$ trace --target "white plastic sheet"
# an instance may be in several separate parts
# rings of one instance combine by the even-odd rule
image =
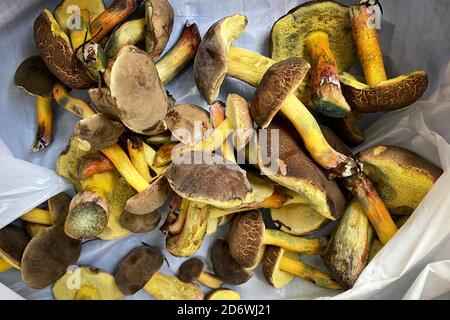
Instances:
[[[450,116],[450,69],[443,81],[450,55],[450,20],[446,18],[450,12],[450,2],[443,0],[383,0],[384,15],[381,36],[388,73],[393,76],[413,70],[428,70],[430,77],[430,86],[425,98],[409,109],[384,115],[367,130],[369,145],[382,143],[403,146],[418,153],[443,168],[445,172],[409,220],[390,243],[381,251],[365,270],[353,289],[333,297],[339,299],[401,299],[437,298],[450,290],[450,272],[449,268],[450,248],[446,243],[450,237],[450,201],[448,197],[450,182],[450,133],[448,127]],[[77,118],[55,107],[57,122],[54,141],[50,148],[36,155],[28,152],[34,137],[35,123],[34,99],[16,90],[12,82],[14,71],[23,59],[36,53],[32,32],[33,21],[43,7],[54,9],[58,1],[22,1],[3,0],[0,4],[0,51],[2,66],[0,78],[0,159],[2,164],[0,172],[0,228],[53,195],[71,187],[52,171],[57,156],[64,148]],[[249,18],[248,31],[237,41],[237,45],[268,54],[268,34],[273,23],[289,9],[305,1],[297,0],[272,1],[268,0],[225,1],[215,0],[170,0],[175,9],[176,23],[169,47],[174,43],[186,19],[197,23],[202,34],[220,17],[238,12],[245,13]],[[120,258],[143,241],[164,249],[164,244],[158,231],[147,235],[132,236],[116,241],[96,241],[85,244],[79,264],[90,264],[112,273]],[[245,285],[236,288],[245,299],[298,299],[331,298],[337,293],[322,289],[298,279],[282,290],[275,290],[264,281],[261,272],[257,271],[255,277]],[[52,299],[51,289],[31,290],[22,283],[18,271],[9,271],[0,275],[0,299],[15,299],[21,297],[29,299]],[[181,74],[168,88],[178,101],[206,105],[196,91],[191,68]],[[253,89],[235,80],[226,79],[221,98],[231,91],[250,99]],[[164,272],[175,273],[181,259],[174,259],[166,252],[170,266],[166,266]],[[207,258],[211,240],[207,240],[198,254]],[[129,299],[151,299],[146,293],[141,292]],[[378,115],[366,118],[366,123],[371,124]],[[224,236],[227,230],[221,230],[217,236]],[[348,5],[354,1],[341,1]]]

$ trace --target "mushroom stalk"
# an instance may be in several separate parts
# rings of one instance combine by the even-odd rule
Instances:
[[[353,33],[359,58],[361,62],[366,81],[369,86],[375,86],[387,80],[387,76],[385,70],[382,52],[380,43],[378,39],[377,32],[374,23],[371,23],[368,8],[362,5],[358,5],[351,7],[350,12]]]
[[[283,248],[289,251],[302,253],[310,255],[315,255],[323,253],[325,251],[326,243],[321,239],[309,239],[290,235],[278,230],[266,229],[264,234],[264,238],[263,243],[266,245],[272,245]]]
[[[293,274],[301,278],[311,282],[319,286],[324,288],[338,290],[343,288],[328,274],[323,272],[300,261],[297,261],[286,257],[282,257],[280,263],[280,270]]]
[[[61,82],[57,82],[53,88],[53,94],[54,98],[59,105],[71,113],[84,119],[97,113],[86,103],[82,100],[74,97],[69,94],[69,90]]]
[[[50,212],[47,210],[36,208],[35,208],[20,217],[21,220],[28,222],[41,224],[46,225],[51,225],[53,224],[51,219]]]
[[[37,96],[37,129],[36,138],[31,149],[31,152],[37,152],[45,148],[50,144],[53,139],[53,113],[52,106],[50,98],[43,97]]]
[[[157,150],[154,158],[153,165],[158,168],[163,167],[171,163],[172,162],[172,158],[171,157],[173,149],[179,144],[175,144],[171,143],[173,144],[168,144],[163,146]]]
[[[147,163],[148,166],[158,175],[162,174],[165,171],[166,167],[157,167],[153,165],[156,154],[156,151],[148,145],[145,142],[143,145],[144,149],[145,159]]]
[[[175,222],[169,226],[169,230],[170,234],[176,235],[181,233],[185,224],[188,210],[189,208],[189,200],[185,199],[182,199],[180,204],[178,217],[177,218]]]
[[[203,271],[197,279],[198,282],[212,289],[217,289],[221,287],[223,283],[223,282],[212,274],[208,272]]]
[[[0,273],[7,271],[12,268],[13,268],[11,264],[10,264],[5,260],[0,257]]]
[[[214,127],[217,128],[225,121],[226,117],[223,102],[217,102],[210,107],[210,113],[211,121]],[[222,145],[221,150],[223,157],[231,162],[236,163],[236,158],[234,152],[234,148],[230,140],[226,139]]]
[[[114,59],[121,48],[127,45],[134,45],[138,43],[144,39],[145,33],[145,18],[140,18],[142,19],[133,20],[125,22],[120,28],[111,35],[105,48],[105,52],[108,59]]]
[[[174,276],[164,275],[156,271],[147,283],[144,288],[145,291],[158,300],[203,300],[203,294],[200,288],[196,285],[192,283],[185,283],[180,280]]]
[[[138,138],[131,138],[133,139],[128,139],[127,144],[128,152],[131,162],[135,168],[147,182],[150,182],[152,178],[150,174],[150,171],[145,159],[145,155],[142,141]]]
[[[312,97],[317,110],[326,115],[333,117],[341,117],[350,113],[351,109],[344,97],[341,90],[336,60],[334,55],[330,48],[329,39],[328,34],[322,31],[315,31],[310,34],[306,41],[309,53],[312,59],[311,81]]]

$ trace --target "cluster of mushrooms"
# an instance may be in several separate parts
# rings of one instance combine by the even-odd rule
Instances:
[[[441,169],[413,152],[395,146],[379,145],[368,148],[356,155],[346,146],[363,143],[364,137],[356,124],[363,113],[395,110],[407,107],[421,97],[427,88],[427,73],[420,71],[387,80],[376,29],[371,25],[372,14],[364,0],[350,8],[333,1],[311,1],[294,8],[273,24],[270,36],[270,58],[232,44],[246,30],[247,16],[235,13],[214,23],[201,40],[196,24],[186,24],[177,43],[162,56],[172,31],[174,13],[168,0],[117,0],[107,9],[101,0],[63,0],[54,11],[43,10],[34,23],[34,35],[39,55],[27,59],[19,66],[14,79],[16,86],[37,97],[38,129],[32,152],[44,149],[52,141],[53,103],[82,118],[76,125],[67,147],[57,160],[57,173],[72,183],[76,191],[74,198],[63,192],[0,231],[0,273],[12,268],[20,270],[23,281],[31,288],[40,289],[52,285],[55,299],[122,299],[143,289],[156,299],[240,299],[239,292],[225,287],[241,285],[252,278],[254,269],[261,267],[266,280],[275,288],[283,288],[297,277],[326,289],[344,290],[352,287],[369,261],[395,234],[413,212],[442,173]],[[159,249],[146,244],[132,250],[118,264],[113,275],[92,266],[80,266],[74,269],[86,240],[117,240],[132,234],[158,232],[165,240],[167,254],[185,259],[176,276],[159,273],[166,258]],[[168,93],[164,88],[192,61],[197,89],[209,105],[209,110],[192,104],[176,104],[176,92]],[[251,102],[232,92],[224,102],[216,100],[226,76],[237,79],[257,88]],[[207,271],[207,263],[196,256],[206,236],[214,236],[219,228],[229,228],[227,239],[215,239],[210,252],[211,271]],[[302,261],[302,255],[319,256],[324,265],[316,267]],[[89,103],[70,95],[72,89],[88,89]],[[365,76],[349,74],[357,55]],[[324,236],[322,230],[333,226],[332,236]],[[77,286],[71,285],[75,273],[79,279]],[[264,160],[276,154],[275,164]],[[205,296],[204,288],[212,290]]]

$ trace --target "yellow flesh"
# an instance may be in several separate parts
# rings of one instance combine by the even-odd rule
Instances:
[[[149,168],[146,161],[145,157],[145,153],[143,149],[143,147],[133,148],[133,143],[129,140],[128,139],[127,145],[128,149],[128,153],[130,157],[131,162],[135,168],[147,182],[150,182],[152,178],[150,174]]]
[[[280,258],[284,257],[287,257],[293,260],[298,260],[299,258],[299,254],[294,252],[283,250],[285,249],[279,248],[280,252],[278,253],[282,256],[276,260],[273,272],[272,272],[270,281],[273,287],[279,289],[283,288],[287,285],[294,279],[294,275],[291,273],[281,270],[280,265],[282,259]]]
[[[4,272],[12,268],[13,268],[7,261],[0,257],[0,273]]]
[[[272,245],[283,248],[289,251],[303,253],[310,255],[320,254],[323,250],[323,246],[320,239],[309,239],[300,237],[296,237],[277,230],[266,229],[264,234],[264,238],[263,243],[266,245]]]
[[[64,0],[61,5],[58,6],[55,11],[55,17],[63,30],[69,34],[69,30],[67,26],[68,19],[75,13],[68,11],[70,6],[78,6],[81,10],[86,9],[88,10],[90,15],[89,18],[91,22],[105,10],[104,4],[102,0]]]
[[[198,278],[197,281],[202,284],[210,288],[215,289],[219,288],[222,286],[223,282],[211,274],[207,272],[202,272]]]
[[[225,289],[221,290],[217,290],[211,294],[207,297],[207,300],[221,300],[223,301],[228,300],[241,300],[241,298],[238,292],[228,289]]]
[[[75,50],[91,39],[91,35],[89,29],[90,19],[89,15],[89,11],[84,9],[85,10],[81,10],[80,15],[80,29],[76,29],[70,30],[70,37],[73,49]]]
[[[321,215],[315,210],[311,206],[305,205],[289,205],[281,208],[275,209],[271,209],[271,215],[272,219],[275,223],[278,222],[280,223],[280,230],[287,233],[294,235],[300,235],[316,231],[328,221],[328,219]]]
[[[148,283],[144,287],[145,291],[158,300],[203,300],[204,295],[200,288],[196,285],[192,283],[185,283],[180,280],[176,277],[162,274],[157,271],[152,277]]]
[[[34,209],[33,209],[27,213],[20,217],[20,219],[28,222],[46,225],[52,225],[52,222],[49,211],[41,209],[36,208]]]

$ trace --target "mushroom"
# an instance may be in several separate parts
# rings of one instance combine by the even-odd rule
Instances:
[[[158,300],[201,300],[205,297],[199,287],[191,283],[185,283],[173,276],[167,276],[158,272],[162,266],[164,261],[164,257],[160,251],[152,247],[145,245],[134,249],[123,258],[117,267],[114,275],[117,285],[124,295],[132,295],[143,289]]]
[[[63,31],[69,34],[70,30],[71,23],[74,23],[74,14],[78,13],[78,10],[89,10],[89,17],[90,21],[94,21],[97,17],[105,11],[105,6],[102,0],[64,0],[59,3],[55,9],[54,14],[55,17],[61,27]]]
[[[54,284],[52,289],[53,295],[57,300],[123,300],[123,295],[117,287],[114,277],[110,274],[94,267],[86,266],[75,268],[76,269],[71,269]]]
[[[330,220],[321,215],[309,205],[288,205],[277,209],[275,208],[270,209],[272,221],[280,231],[296,236],[303,236],[318,231],[330,222]]]
[[[204,285],[209,288],[213,289],[217,289],[221,287],[223,283],[223,281],[219,279],[212,274],[204,271],[204,262],[197,258],[193,258],[184,262],[180,267],[178,272],[178,276],[182,282],[190,283],[196,281]]]
[[[231,255],[229,247],[226,241],[221,239],[217,239],[214,243],[211,252],[211,260],[213,265],[214,271],[216,276],[224,282],[230,284],[235,285],[239,285],[244,283],[251,279],[253,275],[247,270],[242,267],[235,261]]]
[[[400,147],[384,145],[378,145],[366,149],[360,152],[357,156],[358,160],[362,163],[364,171],[372,182],[386,206],[392,214],[411,214],[416,208],[442,174],[442,170],[427,160],[415,153]]]
[[[69,210],[70,203],[72,199],[66,192],[62,192],[48,199],[48,204],[49,214],[51,219],[52,225],[63,226],[67,217]]]
[[[174,137],[182,143],[184,144],[193,146],[201,141],[206,137],[206,133],[213,127],[209,119],[209,112],[198,106],[190,104],[183,104],[173,107],[167,114],[165,120],[168,128]]]
[[[95,81],[75,55],[70,39],[58,23],[52,13],[45,8],[44,11],[39,15],[34,24],[34,34],[36,45],[43,60],[51,72],[60,80],[69,87],[76,89],[86,89],[93,85]]]
[[[155,160],[157,151],[156,151],[151,147],[145,143],[143,145],[144,149],[144,153],[147,164],[157,175],[160,175],[165,172],[165,171],[167,167],[166,166],[162,167],[158,167],[154,165]]]
[[[150,55],[154,61],[158,59],[160,55],[164,50],[166,46],[173,28],[174,12],[168,0],[145,0],[146,24],[146,32],[145,36],[146,44],[146,50]]]
[[[8,264],[13,267],[17,269],[21,269],[21,262],[24,251],[28,244],[30,240],[30,238],[26,232],[22,229],[16,226],[12,225],[8,225],[0,230],[0,260],[2,260],[4,265],[3,269],[7,269],[6,268]]]
[[[81,253],[81,241],[70,238],[65,234],[63,229],[59,226],[52,226],[37,235],[31,239],[24,251],[21,263],[21,276],[26,285],[34,289],[41,289],[46,287],[58,280],[61,276],[65,274],[67,267],[76,263]]]
[[[14,83],[16,86],[32,96],[36,96],[37,116],[37,128],[36,137],[31,149],[32,152],[37,152],[49,146],[53,139],[53,112],[51,103],[52,97],[52,90],[55,83],[57,81],[55,77],[49,70],[40,56],[33,56],[23,61],[18,68],[14,77]]]
[[[147,233],[152,231],[157,228],[161,220],[161,213],[158,211],[149,213],[145,215],[138,215],[129,213],[125,210],[120,217],[120,225],[124,228],[134,233]]]
[[[285,252],[285,250],[279,247],[269,246],[266,250],[263,266],[263,273],[268,282],[272,284],[276,288],[281,288],[285,286],[296,276],[313,283],[324,288],[338,290],[343,288],[329,275],[298,260],[298,255],[294,254],[291,252]]]
[[[337,227],[334,231],[324,257],[324,263],[337,280],[344,288],[348,289],[352,287],[368,263],[370,248],[372,240],[373,230],[367,217],[358,201],[352,200],[345,212]]]
[[[127,147],[129,156],[131,161],[133,165],[136,169],[147,182],[150,182],[152,178],[150,172],[149,168],[146,162],[145,157],[143,142],[141,138],[136,136],[133,136],[127,139]]]
[[[245,268],[249,268],[255,265],[260,251],[264,245],[275,245],[286,249],[290,251],[303,253],[311,255],[315,255],[324,252],[325,246],[323,239],[310,239],[289,235],[281,231],[266,229],[264,223],[261,213],[257,211],[250,211],[236,216],[231,226],[229,236],[229,243],[231,255],[236,261],[240,265]]]
[[[342,94],[339,79],[339,72],[346,71],[353,65],[355,54],[355,48],[351,31],[351,24],[349,12],[349,8],[333,1],[309,1],[292,9],[284,16],[279,19],[272,27],[270,40],[272,58],[279,61],[296,56],[305,58],[312,66],[309,83],[304,85],[308,86],[312,92],[312,99],[316,110],[330,117],[341,117],[349,113],[351,109]]]
[[[146,23],[144,18],[141,18],[124,22],[117,30],[113,32],[105,46],[105,53],[108,59],[115,59],[118,52],[123,46],[130,45],[137,45],[144,39],[145,35],[145,25]]]
[[[292,58],[278,63],[271,68],[275,61],[248,50],[231,47],[231,43],[243,32],[247,23],[247,18],[243,15],[237,14],[218,21],[207,32],[199,48],[194,65],[194,74],[197,86],[203,97],[210,103],[215,100],[223,80],[226,75],[237,78],[255,86],[259,86],[254,98],[251,109],[254,121],[263,128],[267,127],[277,111],[281,111],[294,125],[305,143],[306,147],[316,162],[337,176],[344,177],[353,174],[357,169],[357,165],[354,160],[333,150],[325,140],[315,119],[302,103],[292,94],[302,81],[309,68],[309,64],[300,58]]]
[[[153,161],[153,166],[160,168],[164,168],[172,162],[172,153],[177,146],[178,148],[179,144],[177,143],[170,143],[160,147],[156,152]]]
[[[375,25],[372,21],[373,15],[366,6],[358,5],[353,5],[350,10],[353,34],[358,54],[363,70],[365,77],[365,83],[360,82],[357,78],[349,74],[342,74],[341,79],[344,94],[352,109],[362,112],[368,112],[391,111],[407,107],[419,99],[425,92],[428,86],[428,77],[426,72],[422,71],[418,71],[410,73],[388,80],[385,69],[380,45]]]
[[[58,81],[53,88],[53,96],[58,105],[62,107],[71,113],[75,115],[84,119],[97,113],[86,103],[82,100],[74,97],[70,95],[67,87]]]
[[[212,291],[206,295],[205,300],[223,300],[221,301],[228,300],[241,300],[240,294],[237,292],[233,290],[225,288],[220,288],[222,289],[217,289]]]

